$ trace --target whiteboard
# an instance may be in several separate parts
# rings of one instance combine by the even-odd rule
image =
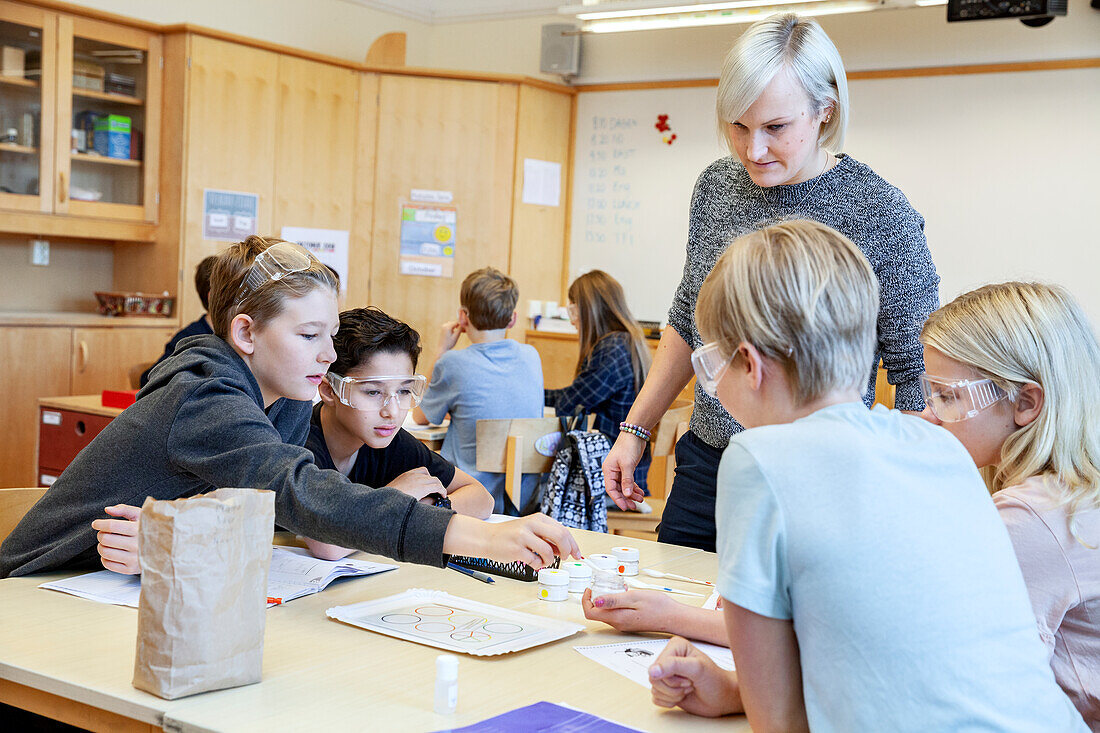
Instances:
[[[1100,210],[1100,68],[850,81],[852,113],[845,150],[901,189],[926,220],[926,236],[941,279],[941,299],[945,301],[979,284],[1013,279],[1037,279],[1066,285],[1082,303],[1094,325],[1100,322],[1100,289],[1093,283],[1100,271],[1100,225],[1094,222]],[[713,124],[715,87],[582,92],[578,96],[570,257],[570,278],[595,268],[606,270],[623,283],[632,312],[641,320],[664,320],[684,264],[690,195],[697,176],[710,162],[726,153]],[[669,146],[654,126],[663,113],[677,138]]]

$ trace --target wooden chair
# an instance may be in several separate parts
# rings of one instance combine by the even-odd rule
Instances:
[[[0,543],[7,537],[31,507],[40,499],[47,489],[43,488],[6,488],[0,489]]]
[[[542,436],[560,431],[561,427],[557,418],[538,418],[508,419],[481,419],[476,422],[476,470],[481,471],[505,474],[505,492],[515,507],[520,508],[522,475],[526,473],[543,473],[549,470],[554,456],[544,456],[535,450],[535,442]]]

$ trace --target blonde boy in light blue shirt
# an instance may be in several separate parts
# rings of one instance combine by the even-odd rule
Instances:
[[[737,673],[723,672],[682,638],[671,641],[650,671],[654,702],[706,716],[745,711],[753,730],[875,731],[1085,731],[1084,723],[1054,679],[1036,630],[1023,580],[1004,527],[966,450],[949,433],[916,417],[878,407],[870,411],[861,403],[861,391],[874,351],[879,296],[876,275],[856,246],[834,230],[815,222],[795,220],[735,239],[701,289],[696,314],[701,333],[710,341],[691,356],[701,386],[716,397],[747,430],[732,438],[719,467],[717,512],[720,594]]]

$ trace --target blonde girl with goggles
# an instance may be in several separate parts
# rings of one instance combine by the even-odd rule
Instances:
[[[927,406],[924,416],[957,436],[979,468],[991,467],[993,500],[1011,538],[1055,678],[1093,731],[1100,730],[1100,535],[1100,422],[1096,410],[1100,401],[1097,368],[1100,363],[1100,348],[1093,330],[1077,302],[1065,288],[1037,283],[1011,282],[986,286],[960,296],[931,315],[922,330],[926,374],[920,378]]]

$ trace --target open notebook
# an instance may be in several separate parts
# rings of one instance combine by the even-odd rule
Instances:
[[[327,561],[314,558],[303,548],[274,547],[268,578],[268,606],[276,605],[321,591],[337,578],[370,575],[396,569],[396,565],[371,562],[346,558],[334,561]],[[59,591],[102,603],[138,607],[140,594],[140,576],[119,574],[108,570],[103,570],[45,583],[38,587]]]

